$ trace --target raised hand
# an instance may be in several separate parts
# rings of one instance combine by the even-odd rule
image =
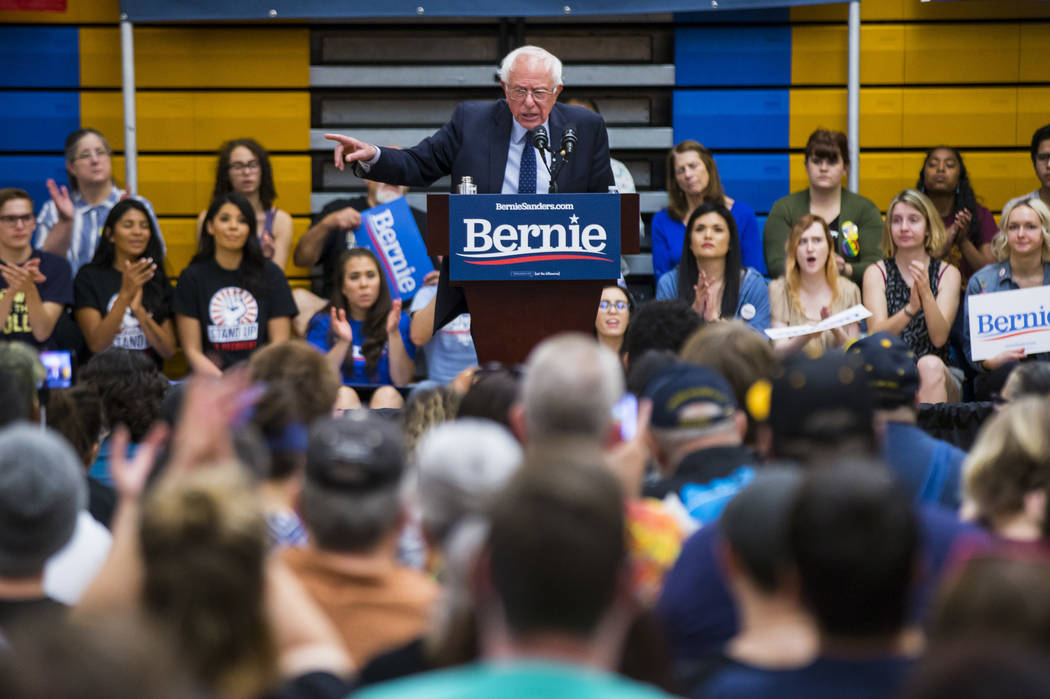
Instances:
[[[398,331],[400,321],[402,305],[402,301],[398,299],[392,302],[392,306],[386,320],[386,329],[389,336]]]
[[[353,337],[352,328],[346,317],[346,311],[333,307],[331,310],[331,329],[336,338],[341,341],[352,344]]]
[[[377,152],[376,147],[351,137],[333,133],[325,133],[325,138],[336,142],[334,157],[334,163],[338,170],[344,170],[346,163],[363,160],[367,161],[374,157]]]
[[[68,189],[65,185],[60,186],[56,184],[55,180],[49,178],[45,181],[50,196],[55,205],[61,219],[66,220],[72,219],[75,209]]]
[[[710,282],[703,270],[699,270],[697,284],[693,286],[694,292],[693,308],[701,318],[706,318],[706,314],[708,305],[709,298]]]
[[[126,426],[120,425],[114,430],[110,447],[110,472],[116,490],[122,499],[136,499],[141,496],[150,473],[154,466],[156,454],[168,436],[169,430],[165,424],[157,423],[151,428],[137,448],[133,456],[128,459],[127,450],[130,439],[130,433]]]
[[[434,270],[427,273],[424,277],[422,287],[434,286],[439,283],[440,273],[438,270]]]
[[[324,219],[326,224],[331,228],[338,230],[355,230],[361,225],[361,217],[360,212],[352,207],[346,207],[330,213]]]

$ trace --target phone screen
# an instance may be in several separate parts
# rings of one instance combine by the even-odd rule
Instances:
[[[621,438],[626,441],[634,438],[637,431],[637,422],[638,404],[637,397],[630,393],[625,393],[621,399],[612,407],[612,418],[619,423]]]
[[[71,388],[73,377],[72,357],[70,351],[42,351],[40,355],[40,359],[46,370],[44,385],[49,388]]]

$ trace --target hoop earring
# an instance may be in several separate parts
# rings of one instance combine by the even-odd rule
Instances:
[[[956,188],[955,189],[955,194],[958,195],[959,195],[961,190],[959,185],[957,184]]]
[[[919,186],[919,190],[921,193],[925,193],[926,189],[925,184],[923,181]]]

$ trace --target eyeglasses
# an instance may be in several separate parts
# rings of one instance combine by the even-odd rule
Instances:
[[[0,216],[0,223],[10,226],[14,226],[21,222],[26,225],[30,225],[34,220],[33,214],[24,214],[22,215],[6,215]]]
[[[628,308],[628,303],[622,300],[613,302],[606,300],[601,300],[599,304],[600,310],[608,310],[610,306],[614,306],[616,310],[622,311]]]
[[[544,103],[554,95],[553,91],[541,88],[531,90],[523,87],[512,87],[507,90],[508,99],[517,102],[524,101],[527,95],[531,95],[533,100],[537,103]]]
[[[231,162],[229,168],[235,172],[254,171],[260,169],[260,163],[256,160],[246,162]]]
[[[73,157],[73,162],[95,158],[102,159],[110,156],[110,152],[106,149],[102,148],[98,148],[94,150],[83,151]]]

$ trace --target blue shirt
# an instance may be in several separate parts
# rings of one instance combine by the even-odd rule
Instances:
[[[684,245],[685,231],[685,224],[672,218],[667,209],[662,209],[653,216],[651,223],[652,253],[654,274],[657,278],[679,264]],[[753,268],[764,276],[767,274],[762,234],[758,226],[755,212],[750,206],[739,200],[734,200],[730,212],[734,219],[737,227],[743,265]]]
[[[755,330],[762,332],[770,327],[770,304],[767,283],[764,277],[753,268],[747,267],[741,283],[735,317],[745,320]],[[678,298],[678,267],[662,275],[657,281],[656,296],[657,300]]]
[[[348,319],[352,332],[352,344],[348,358],[341,368],[342,379],[345,385],[393,385],[389,370],[389,340],[385,346],[376,368],[376,373],[371,376],[365,374],[366,361],[361,349],[362,345],[367,338],[362,321]],[[325,310],[319,312],[312,317],[308,325],[306,340],[326,354],[333,345],[329,337],[331,321],[329,311]],[[410,318],[407,313],[402,312],[399,327],[400,334],[407,353],[411,359],[415,359],[415,348],[410,337]]]
[[[957,510],[961,503],[961,472],[966,453],[952,445],[932,437],[916,425],[898,422],[888,422],[883,440],[883,456],[886,463],[899,481],[913,497],[914,501],[937,504],[952,510]]]
[[[428,379],[447,386],[464,369],[479,364],[470,329],[470,313],[463,313],[434,332],[431,338],[424,346],[424,354],[427,366]],[[419,290],[413,299],[411,312],[415,313],[434,301],[437,286],[429,286]]]
[[[890,699],[897,697],[914,665],[914,661],[903,657],[885,657],[851,660],[819,658],[809,665],[802,668],[790,670],[763,670],[745,667],[732,667],[716,675],[703,690],[692,696],[708,699],[735,699],[775,697],[782,699],[843,699]]]
[[[1020,287],[1013,281],[1010,262],[1006,260],[988,265],[977,271],[971,276],[966,288],[966,295],[967,299],[964,308],[963,330],[964,336],[964,349],[967,361],[971,363],[976,369],[983,369],[980,362],[974,363],[972,359],[970,337],[969,308],[968,298],[972,295],[1019,289]],[[1050,262],[1043,262],[1043,286],[1050,285]],[[1030,358],[1046,361],[1050,359],[1050,353],[1030,354]]]

